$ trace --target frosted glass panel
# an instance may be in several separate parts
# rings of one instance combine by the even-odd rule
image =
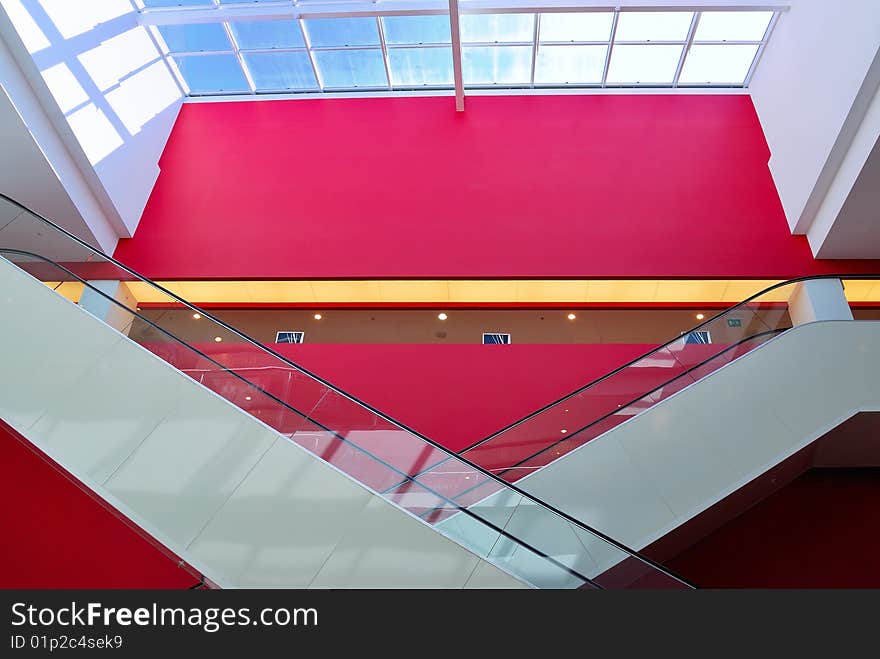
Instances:
[[[386,43],[391,45],[404,44],[451,43],[449,17],[444,15],[436,16],[390,16],[382,18]]]
[[[462,41],[466,43],[479,42],[529,42],[534,40],[534,16],[530,14],[485,14],[481,15],[462,15],[460,23]]]
[[[242,55],[249,69],[257,90],[269,91],[276,90],[294,90],[317,89],[317,84],[307,52],[282,52],[280,53],[246,53]]]
[[[683,47],[678,45],[616,45],[612,52],[607,82],[614,83],[669,84],[673,82]]]
[[[687,37],[693,17],[693,12],[624,12],[620,13],[615,37],[616,41],[684,41]]]
[[[249,91],[249,87],[235,55],[229,54],[219,55],[197,55],[174,58],[182,76],[193,93]]]
[[[290,48],[304,47],[304,41],[299,27],[296,21],[290,20],[279,20],[275,21],[246,21],[229,23],[239,47],[243,49]]]
[[[759,47],[758,45],[695,45],[691,47],[680,77],[680,82],[686,84],[743,84]]]
[[[541,45],[536,59],[535,82],[542,84],[580,84],[601,82],[607,51],[607,46],[553,46]]]
[[[387,87],[388,83],[381,50],[318,51],[313,53],[325,87],[332,88],[373,87]]]
[[[606,41],[610,39],[613,17],[612,13],[587,12],[585,13],[545,13],[541,15],[539,37],[540,41]]]
[[[760,12],[703,12],[695,34],[695,38],[698,42],[702,40],[715,41],[722,40],[759,41],[763,39],[774,12]]]
[[[465,85],[474,84],[522,84],[530,82],[531,74],[531,56],[532,48],[527,46],[463,47],[463,76]]]
[[[453,85],[453,69],[451,48],[404,48],[404,49],[389,49],[389,61],[393,86],[448,85]]]

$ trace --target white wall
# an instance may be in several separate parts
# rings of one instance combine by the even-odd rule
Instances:
[[[875,0],[845,0],[838,2],[823,0],[790,0],[791,9],[782,15],[749,87],[771,151],[770,167],[792,232],[807,234],[858,131],[880,81],[880,3]]]
[[[200,385],[96,318],[0,258],[0,360],[3,366],[0,382],[0,417],[160,542],[223,587],[315,587],[517,588],[524,584],[320,460],[290,440]]]
[[[0,144],[0,191],[47,217],[86,241],[105,250],[114,250],[118,237],[118,229],[108,218],[67,148],[59,136],[2,40],[0,39]],[[11,101],[12,96],[17,100],[17,106]]]
[[[139,26],[132,0],[91,0],[82,3],[65,0],[0,0],[5,15],[0,15],[0,33],[20,69],[89,186],[119,237],[132,236],[159,172],[158,162],[184,96],[149,29]],[[10,94],[14,104],[19,105],[17,95]],[[65,171],[57,171],[64,182]]]
[[[880,89],[878,89],[845,157],[813,222],[806,233],[815,255],[820,258],[840,258],[873,259],[880,258]],[[880,78],[880,65],[876,71]]]
[[[880,322],[848,321],[823,321],[794,328],[516,483],[519,487],[631,547],[641,550],[861,411],[880,411]],[[612,555],[596,569],[608,569],[620,559]],[[489,499],[479,505],[489,507],[502,504]]]

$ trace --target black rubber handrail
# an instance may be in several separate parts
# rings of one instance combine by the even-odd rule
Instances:
[[[880,279],[880,274],[828,274],[824,275],[810,275],[781,281],[758,292],[738,303],[727,308],[683,333],[633,359],[552,402],[545,405],[485,437],[462,449],[458,452],[459,456],[489,441],[515,427],[537,416],[551,408],[610,378],[626,369],[664,349],[681,339],[685,335],[695,332],[733,311],[750,303],[762,296],[781,287],[805,281],[827,279]]]
[[[689,588],[696,588],[693,584],[655,561],[602,532],[509,483],[484,468],[458,456],[453,452],[427,437],[413,430],[312,373],[235,328],[177,295],[85,242],[70,232],[0,192],[0,197],[31,215],[99,257],[114,265],[135,278],[151,286],[234,334],[240,337],[248,343],[317,381],[334,391],[425,442],[447,456],[454,457],[469,467],[495,481],[503,488],[511,490],[583,530],[601,539],[622,552]],[[601,589],[599,584],[563,565],[541,551],[531,547],[526,543],[442,495],[435,493],[462,512],[477,519],[494,530],[555,563],[567,571]],[[69,271],[58,263],[37,255],[41,259]],[[397,472],[409,480],[414,478],[392,467]],[[421,488],[431,491],[425,484],[414,480]],[[132,311],[120,303],[113,301],[137,316],[136,311]],[[287,405],[276,397],[264,392],[283,405]],[[338,437],[338,433],[325,429]],[[113,299],[98,290],[106,298]],[[354,446],[360,450],[366,452],[362,447]],[[312,418],[313,423],[323,427]],[[84,281],[71,272],[78,280]]]

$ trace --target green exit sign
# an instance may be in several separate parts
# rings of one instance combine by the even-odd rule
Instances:
[[[735,318],[728,318],[727,321],[728,327],[741,327],[742,323],[741,319]]]

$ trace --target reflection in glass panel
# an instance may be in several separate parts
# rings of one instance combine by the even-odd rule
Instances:
[[[228,54],[218,55],[198,55],[173,58],[192,93],[249,91],[249,87],[235,55]]]
[[[440,85],[453,85],[453,69],[451,48],[402,48],[388,50],[392,83],[396,86]]]
[[[686,59],[679,81],[684,84],[743,84],[759,47],[758,45],[698,45],[694,44],[691,48]]]
[[[693,12],[632,12],[624,11],[619,14],[617,30],[615,36],[615,41],[682,41],[686,40],[693,17]]]
[[[243,57],[249,69],[257,90],[314,89],[318,87],[307,52],[263,53],[244,53]]]
[[[465,85],[494,84],[522,84],[530,82],[531,74],[531,56],[532,48],[528,46],[500,46],[496,47],[463,47],[462,57],[463,79]]]
[[[616,45],[612,52],[607,81],[612,84],[623,83],[669,84],[673,82],[682,51],[683,45]]]
[[[159,25],[158,29],[170,52],[227,51],[231,51],[232,47],[222,24],[218,23],[205,23],[203,24]]]
[[[226,4],[253,4],[271,2],[275,2],[277,5],[277,0],[219,0],[221,5]]]
[[[387,87],[388,83],[385,71],[381,50],[375,49],[364,49],[362,50],[323,51],[315,51],[314,56],[325,88],[378,87]]]
[[[725,40],[758,41],[763,39],[774,12],[764,11],[756,11],[754,12],[702,12],[695,36],[695,40]]]
[[[461,16],[460,25],[462,42],[532,42],[534,35],[534,14],[469,14]]]
[[[300,29],[296,21],[290,20],[279,20],[275,21],[253,21],[231,22],[230,26],[240,49],[293,48],[305,46]]]
[[[541,41],[608,41],[610,37],[613,18],[613,13],[587,12],[579,13],[545,13],[541,14],[539,37]]]
[[[601,82],[607,51],[607,46],[590,45],[584,46],[551,46],[541,45],[538,50],[535,69],[535,83],[577,84],[596,83]]]
[[[377,24],[375,18],[346,18],[308,19],[304,20],[304,26],[307,32],[312,47],[336,47],[343,46],[376,45],[380,43]]]
[[[387,16],[382,18],[385,39],[387,44],[414,44],[447,43],[451,42],[449,19],[448,15],[431,15],[427,16]]]

